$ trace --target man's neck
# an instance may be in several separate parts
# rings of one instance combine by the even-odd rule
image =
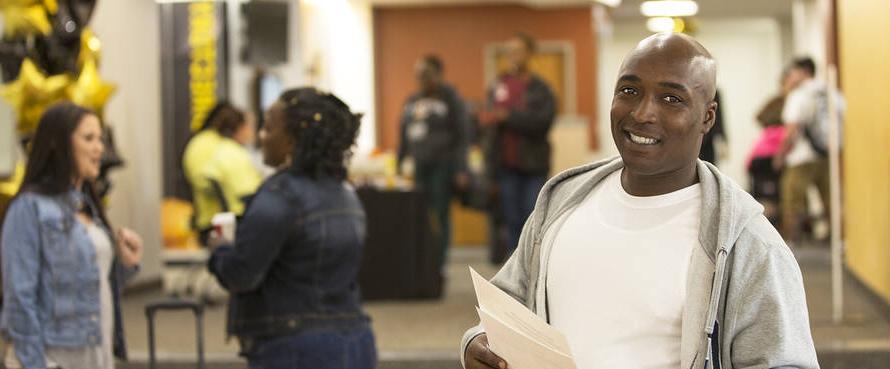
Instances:
[[[527,65],[524,65],[514,68],[511,74],[515,77],[522,79],[527,79],[530,77],[530,73],[528,68]]]
[[[696,162],[692,162],[691,165],[670,172],[647,175],[649,174],[637,174],[625,167],[621,177],[621,182],[622,186],[627,193],[634,196],[643,197],[663,195],[685,188],[698,183],[697,167]]]
[[[441,91],[441,85],[437,85],[437,86],[426,89],[422,89],[421,91],[421,95],[425,97],[432,97],[439,96]]]

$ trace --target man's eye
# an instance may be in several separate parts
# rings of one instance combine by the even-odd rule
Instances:
[[[668,103],[673,104],[681,103],[683,101],[679,98],[671,95],[672,96],[667,96],[663,97],[663,100]]]
[[[636,93],[636,89],[635,89],[631,87],[624,87],[619,90],[620,93],[628,95],[633,95]]]

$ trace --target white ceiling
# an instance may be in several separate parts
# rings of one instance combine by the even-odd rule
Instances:
[[[743,17],[766,16],[786,18],[790,17],[792,0],[697,0],[699,4],[699,17]],[[379,6],[413,6],[446,5],[490,4],[517,4],[531,6],[542,7],[592,4],[594,0],[371,0],[372,5]],[[643,18],[639,11],[639,5],[645,0],[623,0],[622,4],[612,12],[615,19],[622,19]]]

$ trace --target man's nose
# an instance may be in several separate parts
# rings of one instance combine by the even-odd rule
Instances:
[[[656,108],[655,103],[652,98],[645,96],[639,100],[635,107],[631,113],[632,118],[637,122],[642,123],[655,123],[656,119],[656,113],[655,115]]]

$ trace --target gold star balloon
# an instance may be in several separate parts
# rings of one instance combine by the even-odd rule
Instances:
[[[89,108],[96,112],[101,117],[103,114],[103,109],[108,100],[115,91],[116,86],[101,79],[98,72],[95,60],[90,58],[84,61],[84,65],[76,81],[66,88],[66,93],[70,100],[76,104]]]
[[[25,165],[23,161],[19,160],[16,163],[12,173],[8,178],[0,178],[0,199],[4,199],[7,200],[12,198],[18,191],[24,177]],[[6,204],[0,204],[1,208]]]
[[[58,10],[58,2],[55,0],[43,0],[42,3],[51,14],[55,14]]]
[[[70,77],[66,75],[45,76],[31,60],[26,58],[22,63],[19,75],[16,80],[4,85],[0,86],[0,95],[18,112],[18,123],[17,127],[19,134],[25,134],[33,132],[37,125],[41,116],[47,107],[65,98],[65,88],[70,84]]]
[[[83,68],[87,60],[92,59],[96,64],[98,66],[101,55],[101,43],[100,41],[89,27],[85,27],[81,35],[81,44],[80,53],[78,56],[78,67]]]
[[[50,34],[52,27],[47,14],[45,5],[39,1],[31,0],[0,0],[0,14],[2,14],[4,26],[4,36],[11,37],[25,35],[33,33],[39,33],[45,35]]]

